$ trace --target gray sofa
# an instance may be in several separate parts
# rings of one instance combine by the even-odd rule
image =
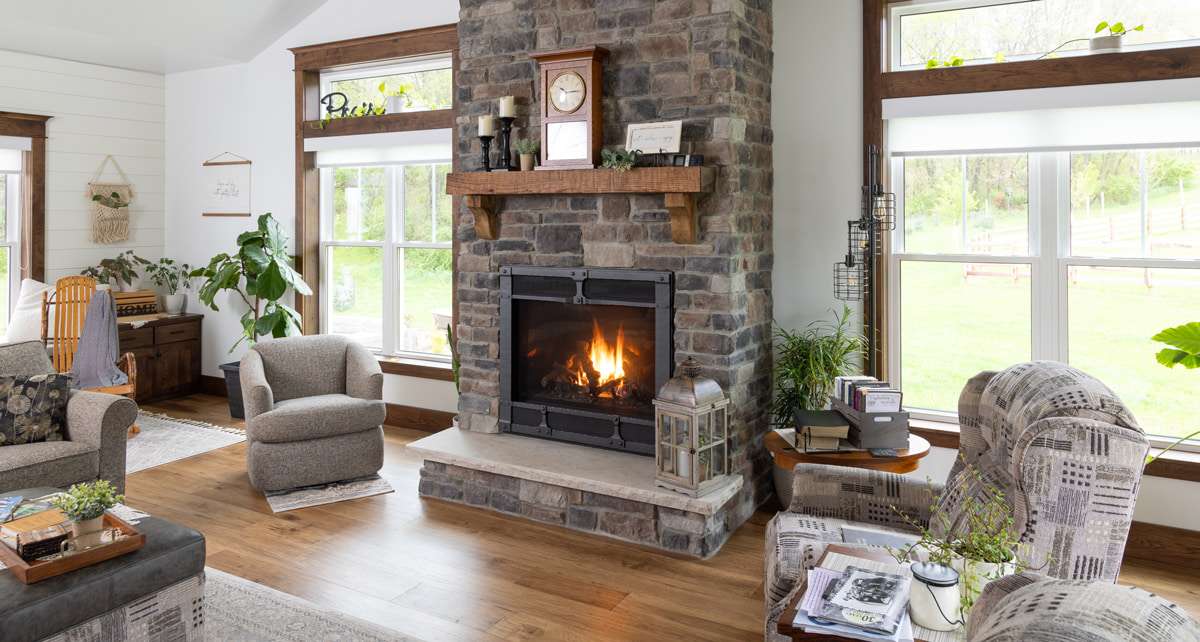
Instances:
[[[241,358],[240,369],[247,437],[247,470],[252,486],[265,492],[308,486],[362,477],[376,473],[383,466],[383,423],[387,412],[382,397],[383,376],[376,358],[363,346],[339,335],[313,335],[276,339],[256,344]]]
[[[66,425],[62,434],[62,440],[0,446],[0,492],[43,486],[65,488],[73,484],[104,479],[112,483],[120,492],[124,492],[126,460],[126,432],[137,416],[138,408],[134,401],[114,395],[84,391],[71,391],[66,408]],[[43,344],[37,341],[0,345],[0,374],[11,375],[53,374],[55,370]]]

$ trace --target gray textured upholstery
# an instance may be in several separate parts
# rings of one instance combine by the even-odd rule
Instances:
[[[991,485],[1003,491],[1021,542],[1016,554],[1035,567],[1043,566],[1047,553],[1052,558],[1043,571],[1055,578],[1116,581],[1149,444],[1133,416],[1110,389],[1088,374],[1058,362],[1040,361],[1016,365],[1001,372],[984,372],[969,379],[960,396],[960,455],[945,484],[933,484],[898,475],[845,468],[800,464],[795,468],[792,504],[768,524],[765,568],[767,615],[764,631],[768,639],[780,639],[776,632],[777,621],[804,572],[814,564],[828,543],[840,542],[840,521],[863,522],[874,527],[912,530],[890,507],[896,506],[938,535],[953,539],[962,518],[961,510],[969,497],[992,499],[967,470],[963,459]],[[931,497],[938,497],[938,509],[952,524],[944,534],[939,523],[929,524]]]
[[[970,642],[1055,642],[1063,640],[1086,640],[1094,642],[1200,642],[1200,623],[1178,606],[1138,588],[1091,580],[1056,580],[1037,573],[1027,572],[992,581],[985,586],[968,619],[966,639]]]
[[[251,483],[260,490],[273,491],[350,479],[375,473],[383,466],[383,422],[387,413],[382,398],[383,375],[375,357],[363,346],[339,335],[314,335],[277,339],[256,344],[241,358],[240,369],[247,433],[247,468]]]
[[[114,395],[84,391],[71,391],[66,410],[66,423],[61,442],[46,442],[0,447],[0,492],[36,486],[68,487],[72,484],[107,479],[121,492],[125,492],[126,432],[137,416],[137,405],[132,400]],[[54,368],[43,344],[37,341],[0,345],[0,373],[29,375],[54,373]]]
[[[146,546],[137,551],[55,577],[24,586],[10,571],[0,572],[0,640],[38,640],[107,612],[203,572],[205,556],[204,536],[192,529],[149,516],[137,524],[137,528],[146,534]],[[37,488],[4,493],[35,497],[54,492],[55,488]]]

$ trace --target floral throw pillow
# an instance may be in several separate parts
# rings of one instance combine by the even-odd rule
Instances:
[[[72,376],[68,373],[21,376],[0,376],[0,446],[47,441],[62,441],[61,433],[66,417],[66,405],[71,387]]]

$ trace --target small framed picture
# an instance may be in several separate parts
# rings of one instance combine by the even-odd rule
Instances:
[[[643,154],[679,153],[680,149],[680,143],[682,127],[682,121],[674,121],[638,124],[630,124],[627,128],[627,139],[625,147],[628,150],[636,150]]]

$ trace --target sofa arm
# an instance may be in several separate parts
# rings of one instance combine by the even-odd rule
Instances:
[[[920,481],[894,473],[830,465],[801,463],[795,466],[792,501],[787,511],[819,517],[840,519],[874,525],[916,531],[897,510],[901,511],[922,526],[928,527],[934,497],[941,493],[942,485],[928,481]]]
[[[261,355],[253,349],[247,351],[241,359],[239,369],[240,384],[242,389],[244,417],[247,430],[247,438],[252,441],[251,425],[253,418],[274,408],[274,402],[273,393],[267,380]]]
[[[966,639],[973,639],[1000,601],[1015,591],[1031,584],[1051,580],[1043,574],[1031,571],[1026,571],[1016,574],[1003,576],[994,580],[987,582],[972,606],[966,627]]]
[[[383,375],[377,359],[367,348],[355,342],[351,342],[347,344],[346,357],[346,394],[352,397],[369,400],[382,400]]]
[[[88,444],[98,447],[100,456],[99,477],[110,481],[120,492],[124,492],[126,463],[126,437],[129,426],[134,423],[138,412],[137,403],[127,398],[108,394],[86,391],[71,391],[66,408],[66,426],[64,439]]]

